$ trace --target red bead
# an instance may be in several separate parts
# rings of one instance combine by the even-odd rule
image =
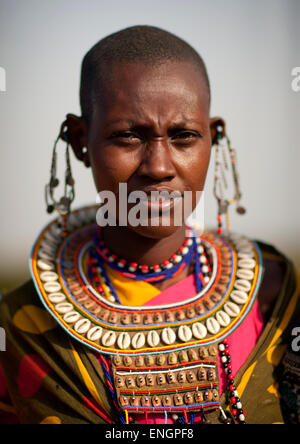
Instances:
[[[127,261],[125,259],[121,259],[119,262],[124,265],[125,265]]]
[[[166,267],[169,265],[170,265],[170,261],[168,260],[167,260],[163,262],[163,266]]]
[[[146,265],[142,265],[141,268],[142,271],[148,271],[149,269],[150,268]]]
[[[223,342],[223,344],[226,344],[224,345],[228,344],[228,340],[226,339],[224,339]]]
[[[185,246],[181,246],[179,249],[179,250],[182,254],[183,252],[184,251],[186,247]]]
[[[228,369],[232,370],[232,365],[230,364],[228,364]]]
[[[173,254],[171,258],[171,259],[175,261],[178,257],[178,255],[177,254]]]
[[[227,355],[231,354],[230,353],[228,349],[225,349],[225,354]]]
[[[229,374],[228,377],[229,380],[232,381],[234,380],[234,376],[231,374]]]
[[[217,232],[218,234],[222,234],[222,228],[218,228]]]
[[[138,264],[136,263],[130,263],[130,267],[135,268],[139,267],[138,266]]]
[[[229,388],[229,389],[231,392],[235,391],[235,389],[234,385],[230,385]]]
[[[237,398],[233,397],[232,396],[231,401],[232,404],[236,404],[236,399]]]
[[[236,416],[237,415],[237,411],[238,410],[234,409],[232,411],[233,416]]]
[[[154,271],[160,269],[160,265],[154,265],[153,268]]]

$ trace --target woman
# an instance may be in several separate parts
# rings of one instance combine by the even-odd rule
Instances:
[[[82,117],[68,115],[62,126],[59,138],[66,142],[65,194],[60,200],[56,200],[56,143],[54,148],[50,182],[46,189],[48,211],[58,210],[59,216],[43,230],[33,248],[30,263],[32,280],[5,298],[1,305],[0,324],[6,331],[7,351],[1,354],[1,387],[3,422],[16,419],[21,423],[224,423],[270,423],[297,422],[299,418],[297,403],[297,358],[289,344],[299,313],[293,268],[290,262],[272,247],[229,232],[222,233],[222,222],[230,203],[240,198],[234,155],[226,135],[224,119],[210,117],[210,86],[204,63],[198,54],[182,40],[158,28],[139,26],[123,30],[106,38],[93,47],[85,57],[82,65],[81,96]],[[177,222],[177,217],[189,215],[184,210],[189,199],[193,211],[198,201],[197,192],[203,190],[213,144],[217,150],[215,190],[219,205],[218,232],[196,236],[193,229]],[[105,197],[114,196],[116,200],[102,205],[69,212],[74,196],[74,182],[69,161],[69,144],[79,160],[92,170],[97,192],[106,192]],[[231,160],[235,190],[233,200],[223,197],[225,178]],[[107,212],[109,224],[101,229],[94,221],[103,221]],[[141,197],[138,210],[134,204],[133,192]],[[120,192],[120,184],[126,185],[125,195]],[[139,224],[140,213],[147,214]],[[158,192],[165,195],[157,200]]]

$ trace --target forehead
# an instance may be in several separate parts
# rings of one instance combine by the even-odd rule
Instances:
[[[107,118],[120,117],[129,113],[142,115],[150,110],[154,113],[164,114],[181,113],[189,115],[200,114],[208,116],[209,112],[209,94],[208,87],[198,66],[191,62],[165,62],[154,66],[148,63],[118,62],[109,68],[98,87],[94,98],[94,102],[98,111]]]

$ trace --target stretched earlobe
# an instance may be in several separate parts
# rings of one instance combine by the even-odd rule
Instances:
[[[84,119],[73,114],[67,114],[66,119],[62,125],[63,132],[61,138],[65,132],[66,134],[75,156],[79,161],[83,162],[86,167],[90,167],[90,163],[89,158],[87,146],[87,125]]]
[[[215,145],[217,142],[217,134],[221,132],[219,130],[218,132],[218,127],[222,127],[222,137],[225,137],[226,135],[226,124],[224,120],[220,117],[215,117],[210,119],[210,125],[211,135],[212,145]]]

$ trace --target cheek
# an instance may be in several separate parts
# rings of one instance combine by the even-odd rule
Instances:
[[[181,162],[180,167],[181,174],[185,181],[187,188],[193,191],[203,191],[207,174],[210,161],[211,153],[211,147],[205,147],[205,149],[200,149],[193,152],[191,156],[186,156],[184,160]]]
[[[139,161],[134,154],[117,149],[105,147],[100,149],[90,151],[90,160],[95,184],[98,192],[100,191],[107,190],[117,192],[118,190],[119,183],[127,183],[129,179],[134,173],[138,167]]]

